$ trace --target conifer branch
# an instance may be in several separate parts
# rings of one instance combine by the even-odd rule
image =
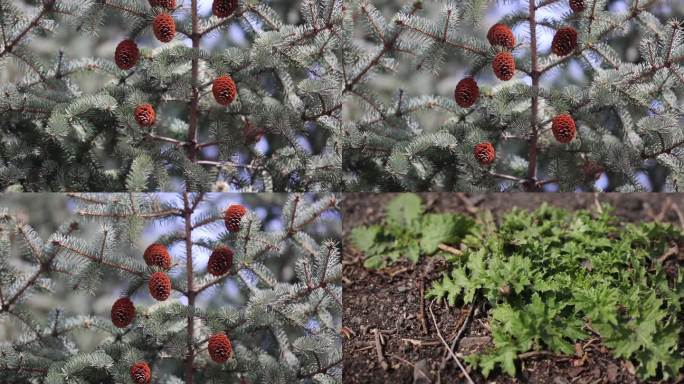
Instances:
[[[0,312],[5,312],[9,311],[12,305],[17,302],[28,289],[34,285],[43,274],[49,272],[53,262],[59,253],[55,251],[48,255],[47,259],[40,263],[39,267],[29,279],[22,286],[19,290],[0,306]],[[72,223],[65,234],[69,235],[79,227],[76,224]]]
[[[294,211],[292,215],[283,213],[280,220],[290,225],[271,233],[260,230],[259,218],[252,212],[239,222],[240,228],[226,227],[237,236],[199,234],[194,224],[218,220],[219,215],[211,212],[212,204],[203,204],[205,193],[181,194],[181,202],[162,202],[145,195],[130,193],[103,197],[96,195],[72,195],[78,204],[74,209],[85,220],[102,222],[102,229],[94,239],[71,238],[70,234],[77,226],[62,226],[46,245],[35,245],[45,253],[40,271],[32,271],[20,290],[8,302],[4,285],[0,286],[0,311],[10,317],[26,335],[11,343],[12,350],[33,359],[35,348],[40,345],[50,352],[28,364],[13,362],[13,366],[47,370],[49,378],[55,372],[68,372],[75,379],[106,381],[125,381],[135,361],[144,361],[156,377],[175,377],[168,367],[174,359],[180,367],[173,372],[183,372],[183,383],[204,382],[210,379],[233,380],[237,373],[244,373],[257,383],[265,373],[285,369],[288,377],[311,370],[312,350],[295,348],[295,343],[321,343],[315,350],[319,368],[338,357],[339,340],[328,322],[321,318],[321,311],[338,313],[341,305],[339,281],[339,254],[334,241],[317,242],[302,229],[336,204],[334,197],[311,201],[303,196],[289,199],[287,208]],[[79,283],[89,280],[82,288],[92,290],[99,277],[100,268],[120,270],[128,286],[112,306],[104,320],[97,317],[67,317],[58,309],[43,329],[26,308],[29,303],[23,298],[30,287],[62,276],[54,272],[64,271]],[[171,221],[184,224],[181,232],[160,237],[140,255],[152,273],[148,274],[127,259],[119,245],[124,237],[140,231],[141,220],[147,225]],[[242,280],[239,294],[246,299],[230,309],[198,308],[197,296],[212,287],[221,285],[230,279]],[[67,343],[65,339],[72,331],[89,329],[105,333],[108,339],[92,352],[57,353]],[[227,357],[235,367],[197,369],[198,356],[207,350],[214,363],[224,363],[211,340],[218,336],[222,331],[236,347]],[[295,257],[296,280],[280,282],[271,267],[266,265],[267,252],[287,252]],[[194,246],[210,247],[215,251],[226,243],[244,254],[216,263],[214,252],[207,264],[207,273],[196,270]],[[164,282],[164,276],[177,265],[166,248],[173,238],[184,240],[186,265],[177,281]],[[152,298],[166,302],[172,288],[188,299],[185,303],[175,298],[165,304],[148,306],[138,313],[138,303],[129,308],[125,302],[138,301],[139,295],[133,293],[146,285]],[[264,336],[277,342],[282,351],[274,353],[263,348],[262,342],[250,336],[255,332],[265,332]],[[140,219],[150,213],[155,213],[161,207],[176,207],[177,215]],[[20,231],[11,216],[5,216],[2,225],[16,233]],[[115,212],[124,214],[128,220],[106,215],[88,216],[91,212]],[[281,355],[287,351],[294,353],[301,366],[293,365]],[[37,377],[41,372],[11,373],[10,380],[24,376]],[[316,268],[305,273],[297,266],[311,262]],[[28,240],[33,238],[33,230],[29,227],[21,229]],[[290,239],[303,244],[302,248],[286,246]],[[53,258],[60,256],[60,262],[51,267]],[[299,328],[297,333],[284,332],[288,328]],[[337,383],[340,374],[335,372],[330,374]],[[318,324],[315,328],[306,319],[312,319]],[[207,205],[208,212],[199,212]],[[245,366],[244,358],[252,361]]]
[[[302,379],[306,378],[310,378],[318,374],[327,372],[330,369],[342,363],[342,358],[339,359],[327,365],[322,367],[317,370],[307,373],[300,373],[298,374],[298,378]]]
[[[194,55],[191,61],[191,97],[189,105],[190,110],[189,119],[189,128],[186,141],[189,143],[188,150],[188,154],[191,161],[195,161],[197,154],[198,122],[199,88],[198,80],[199,78],[199,59]],[[199,51],[201,36],[198,25],[198,0],[191,0],[191,9],[192,31],[191,37],[192,43],[192,48]]]
[[[186,191],[183,195],[183,201],[184,207],[183,216],[185,227],[186,265],[187,285],[188,314],[187,323],[187,355],[185,363],[185,384],[193,384],[195,351],[194,346],[194,320],[196,291],[194,285],[193,259],[192,224],[191,219],[195,205],[189,202],[188,194]],[[193,0],[193,7],[197,6],[197,0]],[[196,8],[194,11],[196,18]],[[192,26],[194,31],[196,26]]]
[[[146,15],[137,11],[118,4],[115,4],[106,0],[101,0],[101,4],[107,7],[127,13],[138,17],[142,19],[146,19]]]
[[[11,53],[13,50],[29,32],[38,26],[43,17],[45,17],[49,12],[51,8],[51,2],[46,2],[43,6],[40,11],[29,23],[15,38],[11,40],[9,44],[5,44],[5,45],[2,51],[0,51],[0,57],[4,56],[7,53]],[[4,32],[2,36],[5,36]]]
[[[538,68],[536,22],[536,9],[534,0],[530,0],[528,12],[530,33],[530,49],[531,67],[532,91],[530,117],[530,125],[531,129],[528,171],[528,177],[532,183],[536,183],[537,169],[538,122],[539,96],[539,82],[541,74]],[[527,188],[530,189],[529,183]]]
[[[95,256],[88,254],[61,241],[57,240],[54,244],[71,252],[77,255],[88,259],[93,262],[115,269],[121,270],[141,278],[145,276],[144,272],[137,271],[124,265],[119,264],[111,261],[105,260],[99,256]]]

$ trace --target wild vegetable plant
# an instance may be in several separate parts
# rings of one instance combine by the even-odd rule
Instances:
[[[684,328],[682,324],[684,292],[684,277],[677,255],[684,245],[684,231],[669,224],[656,223],[623,224],[608,208],[601,213],[580,210],[573,212],[544,205],[533,212],[514,210],[502,216],[499,226],[490,221],[473,227],[462,243],[463,256],[450,259],[451,268],[428,292],[428,297],[447,300],[451,306],[460,303],[473,305],[479,299],[486,303],[493,342],[493,347],[481,353],[468,356],[467,361],[479,368],[485,376],[499,368],[509,375],[516,375],[516,355],[529,351],[549,351],[553,353],[571,355],[575,353],[574,343],[597,336],[616,358],[632,361],[641,379],[655,378],[673,379],[684,365]]]
[[[351,240],[356,248],[364,253],[365,258],[364,267],[373,269],[386,267],[404,258],[414,263],[418,262],[420,255],[432,255],[439,251],[439,246],[459,242],[468,231],[473,224],[472,220],[462,215],[446,213],[427,213],[420,197],[414,194],[400,194],[389,202],[385,208],[385,217],[381,224],[354,227],[350,235]]]

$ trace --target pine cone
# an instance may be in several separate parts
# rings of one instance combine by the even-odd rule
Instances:
[[[223,363],[229,359],[232,353],[232,346],[230,341],[224,332],[220,332],[211,336],[208,342],[208,350],[211,357],[214,362],[219,363]]]
[[[238,204],[234,205],[230,205],[225,212],[224,217],[226,227],[228,231],[233,232],[239,232],[240,228],[240,224],[242,217],[246,214],[247,210],[244,206]]]
[[[172,10],[176,8],[176,0],[149,0],[149,3],[151,7],[161,7],[165,8],[169,10]]]
[[[243,135],[245,139],[246,144],[253,144],[259,141],[264,136],[265,132],[264,128],[256,127],[248,121],[246,121],[243,127]]]
[[[238,0],[214,0],[212,6],[212,13],[216,16],[220,18],[224,18],[229,16],[237,10],[238,6]]]
[[[116,47],[114,56],[116,65],[123,70],[127,70],[135,66],[139,59],[140,55],[139,50],[137,44],[132,40],[128,39],[120,42]]]
[[[468,77],[463,79],[459,81],[455,89],[454,97],[458,105],[464,108],[468,108],[472,106],[477,100],[479,96],[479,89],[476,81],[472,77]]]
[[[226,106],[230,105],[235,99],[237,95],[237,91],[236,86],[232,78],[228,75],[224,75],[215,79],[212,86],[212,92],[217,103]]]
[[[116,327],[120,328],[124,328],[131,324],[135,317],[135,308],[133,302],[127,297],[117,299],[112,306],[111,311],[111,318],[112,322]]]
[[[495,150],[493,146],[490,142],[486,141],[475,145],[473,153],[478,162],[482,165],[488,166],[494,162],[496,154]]]
[[[169,277],[163,272],[154,272],[151,276],[148,282],[148,286],[150,293],[152,297],[159,301],[164,301],[170,296],[171,290],[171,282]]]
[[[576,127],[574,119],[568,114],[562,114],[555,117],[552,121],[552,131],[554,136],[558,142],[563,143],[568,143],[572,141],[575,136],[576,132]]]
[[[226,273],[231,269],[234,252],[229,248],[225,246],[220,246],[215,248],[212,252],[208,261],[207,269],[209,273],[215,276],[220,276]]]
[[[552,52],[559,56],[564,56],[569,54],[576,48],[577,44],[577,33],[574,28],[570,27],[565,27],[558,30],[554,36],[552,43]]]
[[[139,384],[146,384],[150,383],[151,377],[151,371],[148,364],[145,362],[136,362],[132,367],[131,365],[130,371],[131,377],[134,383]]]
[[[156,119],[156,115],[154,110],[152,106],[148,103],[144,103],[137,106],[134,111],[135,121],[142,127],[150,127],[155,123]]]
[[[513,56],[510,52],[499,52],[494,58],[492,64],[492,68],[496,77],[500,79],[505,81],[510,80],[513,76],[515,72],[515,62]]]
[[[145,261],[148,266],[157,266],[165,270],[170,269],[171,265],[171,258],[167,249],[163,244],[156,243],[147,247],[145,251],[143,256]]]
[[[585,4],[584,0],[569,0],[569,5],[573,12],[578,13],[578,12],[582,12],[585,8]]]
[[[515,45],[515,37],[511,29],[505,24],[497,23],[492,26],[489,30],[487,34],[487,38],[491,45],[495,45],[502,46],[508,49],[513,49]]]
[[[153,30],[156,37],[159,41],[165,43],[169,42],[174,38],[176,31],[175,21],[172,16],[167,13],[161,13],[154,19],[153,24]]]

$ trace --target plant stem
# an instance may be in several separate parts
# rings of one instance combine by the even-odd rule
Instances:
[[[184,207],[183,214],[185,225],[186,261],[187,287],[188,312],[187,323],[187,345],[188,351],[185,363],[185,384],[193,384],[193,372],[195,352],[194,341],[194,323],[195,301],[196,293],[194,289],[193,268],[192,245],[192,224],[191,219],[194,208],[190,203],[187,192],[183,193]],[[194,5],[197,0],[193,0]]]
[[[529,16],[528,14],[530,33],[531,76],[533,93],[531,100],[531,131],[529,157],[528,174],[529,183],[526,185],[526,189],[530,191],[537,190],[535,185],[537,174],[537,149],[539,132],[537,123],[538,117],[538,107],[539,79],[541,74],[538,68],[537,46],[536,23],[536,9],[534,0],[529,0]]]
[[[199,61],[196,55],[191,61],[191,81],[192,93],[190,103],[190,109],[189,128],[186,142],[187,141],[189,143],[188,150],[188,155],[191,161],[195,161],[197,152],[198,130],[198,114],[199,92],[198,82],[199,72]],[[192,0],[191,6],[192,22],[192,32],[191,36],[193,50],[199,50],[201,36],[198,29],[198,0]]]

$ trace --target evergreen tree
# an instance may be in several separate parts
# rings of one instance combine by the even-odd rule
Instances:
[[[341,0],[303,1],[298,15],[294,19],[259,1],[214,0],[210,15],[201,17],[199,1],[77,0],[43,0],[26,4],[11,0],[0,0],[0,66],[7,73],[0,76],[0,125],[3,137],[0,143],[0,185],[3,189],[22,190],[120,191],[169,190],[321,191],[337,189],[341,179],[340,110],[338,75],[336,71],[343,6]],[[82,40],[111,31],[114,23],[125,25],[126,37],[107,46],[109,58],[71,56],[62,50],[54,52],[47,47],[60,44],[65,35],[79,34]]]
[[[684,86],[684,24],[671,16],[682,11],[681,5],[639,0],[616,2],[604,0],[544,0],[513,2],[510,12],[494,22],[484,20],[489,9],[506,4],[482,0],[448,1],[432,2],[412,1],[388,16],[387,10],[397,8],[396,1],[386,4],[364,1],[350,1],[348,23],[363,33],[363,40],[348,40],[347,61],[356,64],[346,69],[344,92],[349,113],[344,127],[349,136],[342,165],[353,190],[541,190],[555,184],[562,190],[593,189],[597,177],[605,172],[609,180],[608,189],[623,191],[641,190],[640,172],[665,173],[667,179],[654,187],[679,191],[684,185],[684,130],[682,122],[682,90]]]
[[[4,209],[0,222],[0,325],[15,328],[8,341],[0,341],[0,382],[29,383],[341,383],[341,292],[338,244],[334,239],[325,240],[327,224],[337,208],[335,196],[290,195],[282,208],[282,216],[265,232],[255,209],[233,205],[226,210],[216,207],[217,194],[182,194],[176,198],[166,195],[135,194],[73,195],[77,215],[45,240],[13,212]],[[102,282],[115,277],[124,287],[119,297],[110,299],[111,313],[74,314],[55,307],[47,318],[31,305],[34,297],[53,294],[55,286],[66,282],[71,289],[109,296],[112,292],[102,292]],[[128,253],[147,227],[164,233],[151,246]],[[76,335],[86,333],[94,346],[89,351],[74,341]],[[10,258],[17,250],[30,266],[24,268]],[[206,266],[198,263],[201,255],[210,253]],[[339,238],[339,225],[331,230]]]

